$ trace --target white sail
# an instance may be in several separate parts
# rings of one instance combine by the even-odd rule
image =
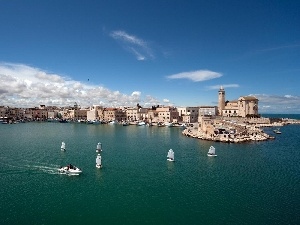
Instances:
[[[65,142],[62,142],[61,149],[63,152],[65,149]]]
[[[212,145],[209,149],[208,153],[211,154],[215,154],[215,149]]]
[[[101,168],[102,167],[102,163],[101,156],[99,153],[96,158],[96,166],[97,168]]]
[[[101,155],[99,153],[96,159],[96,163],[100,165],[101,165]]]
[[[207,154],[209,156],[217,156],[215,153],[215,148],[212,146],[211,145]]]
[[[171,148],[168,152],[167,157],[169,161],[174,161],[174,152]]]
[[[102,144],[100,142],[97,144],[96,151],[98,152],[102,151]]]

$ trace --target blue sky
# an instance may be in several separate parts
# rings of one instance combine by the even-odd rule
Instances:
[[[259,99],[259,113],[300,113],[300,1],[274,1],[270,0],[234,1],[193,1],[163,0],[159,1],[115,0],[100,1],[56,0],[47,1],[33,0],[0,0],[0,105],[23,107],[37,106],[41,104],[61,106],[72,105],[76,102],[83,107],[95,104],[106,106],[134,106],[138,103],[146,107],[154,105],[192,106],[217,105],[218,91],[221,85],[226,89],[226,100],[235,100],[242,96],[252,95]]]

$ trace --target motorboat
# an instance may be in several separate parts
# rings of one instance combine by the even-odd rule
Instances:
[[[166,122],[163,124],[167,127],[173,127],[174,125],[174,124],[170,122]]]
[[[78,175],[82,173],[82,170],[74,165],[70,164],[66,165],[68,166],[61,167],[57,170],[61,173],[63,173],[73,175]]]
[[[158,122],[157,125],[159,127],[164,127],[165,126],[162,122]]]
[[[125,121],[123,121],[122,124],[124,126],[128,126],[129,124],[129,122]]]

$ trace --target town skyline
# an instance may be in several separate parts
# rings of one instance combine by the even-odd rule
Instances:
[[[0,19],[6,22],[0,23],[0,29],[5,33],[0,38],[0,106],[31,108],[39,105],[64,106],[77,104],[83,107],[94,105],[101,105],[105,107],[134,106],[138,103],[144,107],[159,105],[182,107],[191,107],[204,105],[211,106],[218,106],[218,90],[222,85],[226,91],[226,100],[233,101],[242,96],[252,96],[258,99],[259,113],[287,113],[300,114],[300,91],[298,87],[300,80],[300,31],[298,27],[300,20],[299,10],[300,1],[281,2],[262,0],[257,0],[245,3],[240,1],[216,2],[199,1],[177,2],[167,0],[163,2],[141,1],[122,2],[118,1],[100,2],[89,0],[85,2],[77,1],[64,1],[38,2],[30,1],[2,1]]]

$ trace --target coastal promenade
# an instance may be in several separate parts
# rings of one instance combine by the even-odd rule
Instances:
[[[213,141],[217,142],[238,143],[253,141],[262,141],[271,140],[275,139],[275,136],[272,136],[266,133],[263,128],[268,127],[279,127],[292,124],[300,124],[300,120],[286,118],[278,122],[271,123],[251,124],[245,125],[247,124],[241,124],[233,123],[230,121],[226,121],[221,124],[222,126],[220,130],[220,122],[212,124],[213,129],[202,129],[199,123],[195,124],[191,127],[188,127],[182,131],[182,134],[188,137],[197,138],[203,140]]]

